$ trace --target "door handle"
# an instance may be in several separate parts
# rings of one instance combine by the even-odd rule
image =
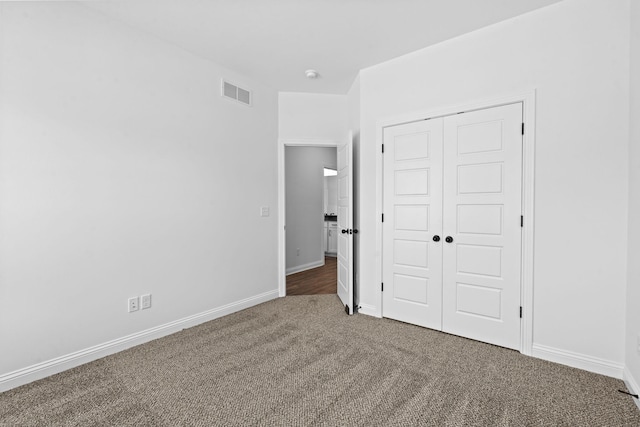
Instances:
[[[348,233],[348,230],[344,229],[343,230],[342,228],[341,233],[344,234]]]
[[[451,243],[453,242],[453,238],[451,236],[447,236],[445,239],[445,240],[447,243]]]
[[[440,240],[440,236],[436,235],[433,236],[433,241],[435,242],[439,242]]]

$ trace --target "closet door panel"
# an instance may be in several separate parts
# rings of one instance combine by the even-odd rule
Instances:
[[[442,224],[442,119],[436,119],[389,127],[384,130],[384,172],[383,273],[383,316],[426,327],[441,329],[442,279],[442,243],[433,241],[433,235],[441,236]]]
[[[521,280],[521,196],[522,154],[522,103],[504,106],[444,117],[444,171],[443,220],[445,237],[451,237],[451,242],[443,242],[443,331],[514,349],[520,349],[520,320],[519,315]]]

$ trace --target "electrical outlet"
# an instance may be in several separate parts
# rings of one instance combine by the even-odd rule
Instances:
[[[297,256],[301,255],[300,254],[300,250],[301,249],[297,248],[296,251]]]
[[[261,217],[268,217],[270,214],[270,210],[268,206],[264,206],[260,208],[260,213]]]
[[[128,299],[128,311],[131,312],[138,311],[139,309],[139,298],[137,297],[133,297]]]
[[[143,294],[145,295],[141,295],[141,309],[147,309],[151,307],[151,294]]]

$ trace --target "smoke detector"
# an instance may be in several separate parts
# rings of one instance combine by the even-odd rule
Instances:
[[[315,70],[311,69],[307,70],[305,72],[306,77],[310,79],[316,79],[319,77],[319,73]]]

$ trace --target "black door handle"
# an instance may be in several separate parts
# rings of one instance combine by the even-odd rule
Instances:
[[[348,233],[348,230],[344,229],[343,230],[342,228],[341,233],[344,234]]]
[[[453,242],[453,238],[451,236],[447,236],[445,239],[445,240],[447,243],[451,243]]]
[[[440,240],[440,236],[436,235],[433,236],[433,241],[435,242],[439,242]]]

